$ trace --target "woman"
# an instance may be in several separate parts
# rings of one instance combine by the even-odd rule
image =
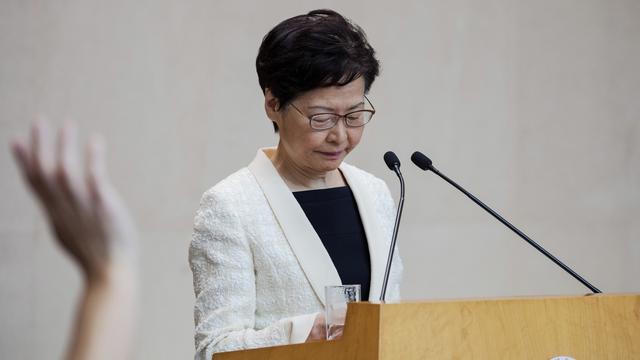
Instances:
[[[376,111],[365,96],[379,72],[379,64],[362,30],[334,11],[318,10],[285,20],[269,32],[263,40],[256,62],[259,81],[265,97],[265,111],[279,135],[277,148],[260,149],[250,165],[224,179],[204,194],[196,215],[190,255],[196,298],[194,314],[196,323],[196,359],[209,359],[217,352],[319,340],[324,338],[324,286],[361,283],[363,299],[377,300],[380,294],[395,212],[393,200],[385,183],[363,171],[342,161],[360,142],[364,128]],[[388,300],[398,300],[402,264],[395,258],[389,283]]]

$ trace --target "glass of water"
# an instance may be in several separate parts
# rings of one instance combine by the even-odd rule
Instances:
[[[339,338],[342,334],[345,323],[347,308],[347,304],[350,302],[357,302],[361,300],[361,286],[359,285],[349,285],[325,286],[326,313],[326,336],[327,340],[331,340]]]

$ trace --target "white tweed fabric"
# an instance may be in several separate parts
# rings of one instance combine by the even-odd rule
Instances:
[[[265,154],[269,149],[261,149],[250,166],[234,173],[204,193],[197,211],[189,254],[196,299],[194,308],[196,359],[209,360],[217,352],[272,346],[304,341],[305,337],[293,339],[292,334],[297,325],[307,333],[317,312],[324,311],[324,286],[340,284],[340,280],[330,258],[301,208]],[[381,180],[359,169],[343,163],[340,168],[355,195],[369,245],[372,266],[370,300],[378,300],[395,216],[395,206],[386,184]],[[386,300],[396,301],[400,298],[399,287],[403,265],[396,250]]]

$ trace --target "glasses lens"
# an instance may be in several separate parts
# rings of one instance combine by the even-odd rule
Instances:
[[[346,117],[347,124],[352,127],[357,127],[362,126],[366,124],[370,121],[373,114],[372,112],[365,110],[361,110],[363,111],[358,111],[351,113],[348,115]]]
[[[317,114],[310,117],[311,122],[310,123],[312,128],[318,130],[324,130],[332,128],[343,117],[339,115],[328,113],[321,114]],[[357,111],[345,115],[346,124],[350,127],[361,127],[368,123],[371,119],[374,112],[369,110],[363,110]]]
[[[317,114],[310,117],[311,123],[311,128],[321,130],[330,128],[334,126],[338,120],[338,116],[334,114]]]

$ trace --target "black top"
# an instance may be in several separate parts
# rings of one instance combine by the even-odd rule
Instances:
[[[371,267],[367,240],[354,196],[349,187],[341,187],[297,192],[293,193],[327,250],[337,270],[343,284],[361,284],[361,299],[367,301],[369,297]]]

